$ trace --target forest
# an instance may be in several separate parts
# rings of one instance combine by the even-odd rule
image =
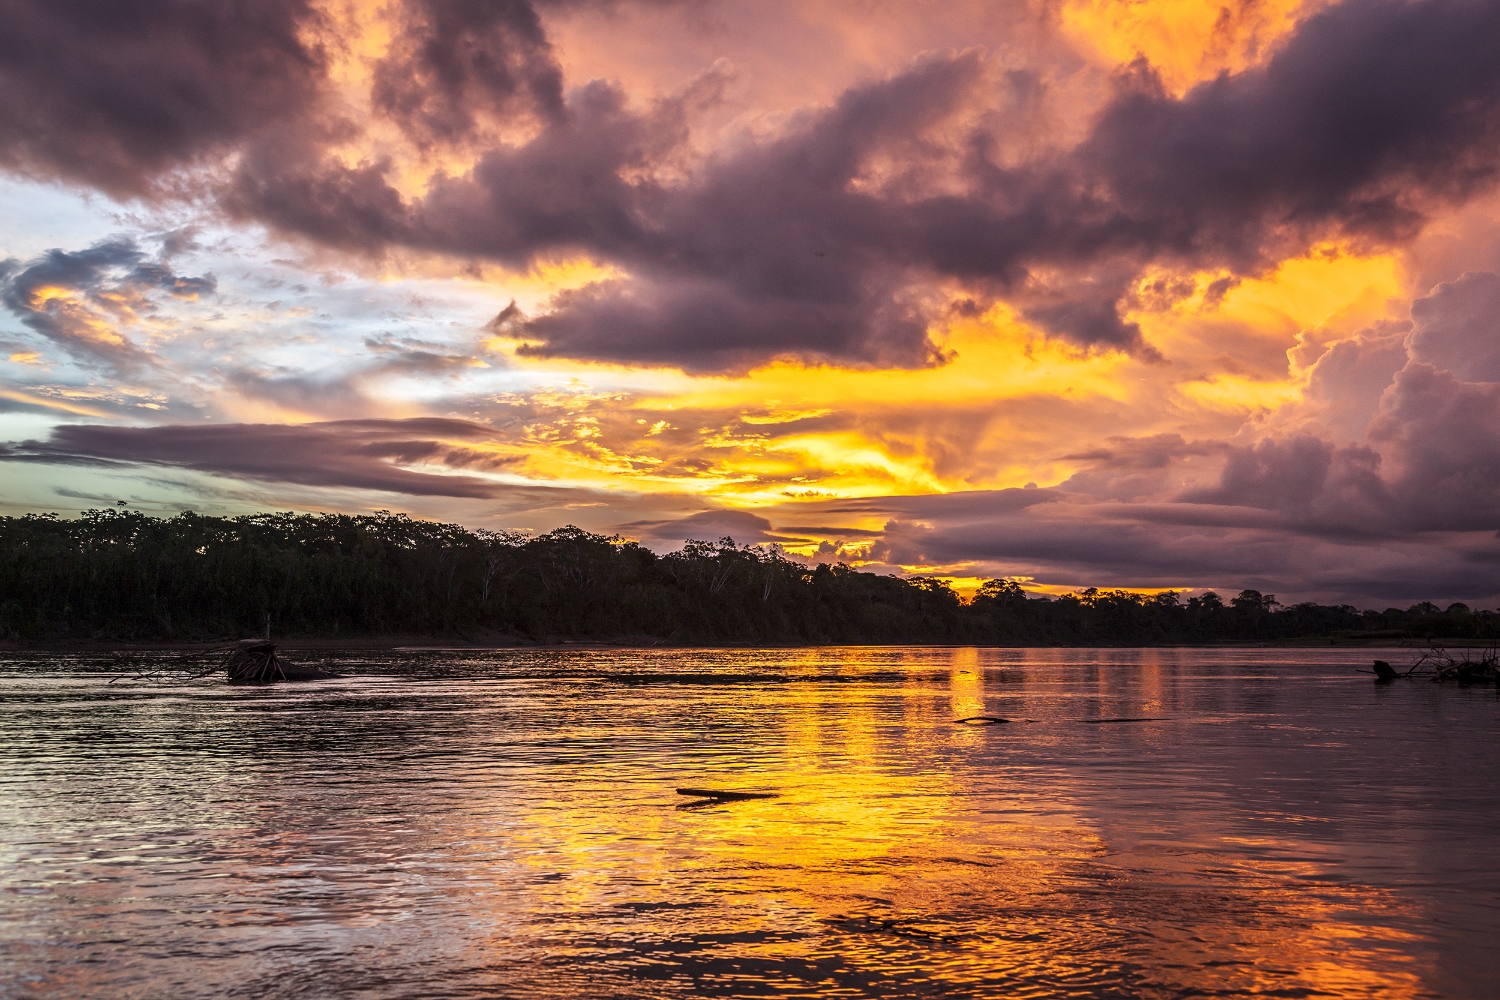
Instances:
[[[1054,598],[1027,592],[1017,580],[989,580],[967,601],[940,579],[887,577],[838,565],[807,565],[773,548],[694,540],[663,556],[635,542],[565,527],[538,536],[471,529],[382,512],[371,515],[272,513],[222,518],[186,512],[168,519],[112,509],[87,511],[74,520],[43,513],[0,518],[0,641],[27,642],[211,640],[261,634],[270,625],[279,639],[426,636],[502,642],[598,641],[687,645],[834,644],[1151,645],[1331,638],[1335,640],[1486,639],[1500,638],[1500,615],[1455,604],[1443,610],[1430,603],[1382,611],[1303,603],[1284,607],[1272,596],[1248,589],[1226,601],[1212,591],[1183,601],[1177,592],[1146,594],[1092,588]]]

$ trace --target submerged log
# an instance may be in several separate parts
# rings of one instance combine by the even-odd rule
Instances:
[[[246,639],[238,642],[229,657],[226,666],[229,682],[233,684],[262,684],[280,681],[303,681],[330,678],[334,675],[313,666],[287,660],[277,655],[275,646],[267,639]]]
[[[269,640],[247,639],[238,642],[228,658],[226,669],[230,683],[267,683],[279,679],[280,673],[274,646]]]

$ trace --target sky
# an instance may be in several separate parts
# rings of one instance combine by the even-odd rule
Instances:
[[[491,530],[543,532],[569,523],[669,551],[689,538],[778,545],[795,557],[888,573],[943,576],[964,592],[997,576],[1052,594],[1086,586],[1263,593],[1367,607],[1500,600],[1500,4],[1454,0],[841,0],[257,0],[253,3],[9,0],[0,66],[0,515],[124,505],[151,514],[388,510]]]

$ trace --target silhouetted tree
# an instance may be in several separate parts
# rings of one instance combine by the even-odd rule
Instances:
[[[1227,605],[1212,591],[1184,602],[1176,591],[1151,595],[1093,588],[1053,598],[1028,594],[1016,579],[987,580],[967,603],[941,578],[879,576],[840,564],[808,566],[771,547],[693,540],[663,557],[632,541],[590,533],[571,525],[535,537],[422,521],[384,511],[365,516],[273,513],[219,519],[187,512],[166,520],[111,508],[66,521],[50,514],[0,518],[0,635],[16,639],[166,639],[230,637],[260,633],[269,617],[278,635],[488,635],[535,639],[596,638],[694,643],[948,643],[1133,645],[1329,636],[1490,638],[1500,634],[1500,617],[1456,603],[1441,611],[1431,602],[1380,612],[1305,603],[1283,608],[1273,596],[1245,589]]]

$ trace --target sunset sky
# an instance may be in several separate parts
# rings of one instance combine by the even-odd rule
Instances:
[[[0,513],[77,512],[118,502],[152,514],[394,510],[479,528],[543,531],[569,523],[669,550],[690,537],[781,544],[790,554],[883,572],[941,575],[963,589],[1000,575],[1052,593],[1083,586],[1265,592],[1376,608],[1428,599],[1494,607],[1500,582],[1500,3],[1435,0],[942,0],[467,0],[257,0],[238,3],[6,0],[0,56]]]

